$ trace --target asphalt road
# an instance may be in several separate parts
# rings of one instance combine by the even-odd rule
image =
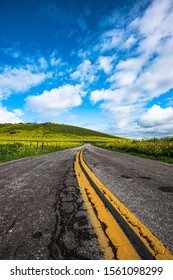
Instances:
[[[122,153],[105,150],[87,145],[83,153],[83,157],[85,161],[98,178],[133,214],[169,249],[173,254],[173,165],[157,161],[142,158]]]
[[[0,165],[0,259],[103,259],[103,255],[98,244],[97,237],[92,228],[86,209],[79,191],[74,170],[74,159],[78,148],[71,149],[45,155],[42,155],[5,163]],[[109,151],[94,147],[90,145],[85,145],[85,149],[83,155],[85,161],[100,180],[122,203],[146,225],[169,250],[173,252],[173,165],[149,160],[115,152]]]
[[[96,235],[93,230],[81,196],[77,184],[76,177],[74,171],[74,158],[79,147],[67,150],[28,158],[10,162],[4,164],[0,164],[0,259],[43,259],[103,259],[103,255],[99,246]]]

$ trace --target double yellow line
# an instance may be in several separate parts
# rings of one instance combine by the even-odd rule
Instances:
[[[84,201],[93,226],[98,237],[99,243],[104,254],[105,259],[134,260],[142,259],[151,260],[157,259],[158,260],[164,260],[173,259],[173,256],[165,247],[142,223],[118,200],[98,179],[85,163],[82,154],[82,149],[76,153],[75,167],[75,171],[82,196]]]

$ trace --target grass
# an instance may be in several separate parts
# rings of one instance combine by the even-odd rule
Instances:
[[[53,124],[49,123],[39,124],[24,124],[0,124],[0,162],[2,162],[29,156],[41,154],[50,152],[57,151],[69,148],[79,146],[83,143],[88,142],[92,143],[96,141],[100,141],[104,142],[109,141],[116,138],[114,136],[83,128],[72,126],[60,124]]]
[[[66,143],[60,143],[55,145],[49,146],[44,145],[34,146],[25,145],[21,143],[9,144],[0,144],[0,162],[3,162],[21,158],[42,154],[58,151],[65,149],[74,147],[78,146],[82,144],[81,142],[70,142]]]
[[[87,129],[74,126],[59,124],[52,124],[48,123],[42,124],[20,124],[0,124],[0,143],[4,141],[34,141],[51,142],[58,141],[56,142],[63,141],[103,141],[110,140],[116,137],[103,133]]]
[[[90,143],[96,146],[114,151],[123,152],[147,158],[173,163],[173,137],[168,137],[159,139],[139,140],[131,140],[106,134],[88,129],[68,125],[47,123],[41,124],[24,124],[0,124],[0,162],[6,161],[23,157],[51,152],[73,147],[81,145],[83,143]]]
[[[170,163],[173,163],[173,137],[166,137],[166,138],[143,140],[123,140],[125,139],[119,140],[115,140],[108,143],[104,143],[98,142],[95,143],[96,146],[114,151],[117,151],[131,154],[146,158],[149,158],[154,160],[158,160]]]

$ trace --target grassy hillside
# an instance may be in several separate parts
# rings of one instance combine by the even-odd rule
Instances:
[[[37,141],[74,141],[108,141],[108,139],[115,139],[116,137],[103,133],[87,129],[74,126],[59,124],[54,124],[47,123],[43,124],[0,124],[0,141]]]
[[[27,156],[34,155],[56,151],[81,145],[86,142],[88,142],[100,147],[116,151],[124,152],[140,156],[164,161],[173,163],[173,137],[168,137],[159,139],[139,140],[132,140],[126,139],[87,129],[74,126],[59,124],[46,123],[44,124],[0,124],[0,161],[5,161]]]
[[[7,161],[24,157],[57,151],[78,146],[82,145],[85,142],[89,142],[93,143],[97,142],[100,143],[112,141],[114,139],[120,139],[113,136],[87,129],[68,125],[47,123],[43,124],[24,124],[0,124],[0,162]]]

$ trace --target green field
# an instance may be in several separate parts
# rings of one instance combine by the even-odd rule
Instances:
[[[87,129],[68,125],[47,123],[41,124],[24,124],[0,124],[0,162],[6,161],[19,158],[61,150],[82,145],[84,143],[90,143],[99,147],[115,151],[124,152],[144,157],[173,163],[173,137],[162,138],[160,139],[138,140],[134,140],[126,139]]]
[[[52,124],[48,123],[42,124],[24,124],[0,124],[0,162],[7,161],[24,157],[46,153],[50,152],[57,151],[82,145],[83,143],[88,142],[92,143],[97,142],[102,143],[111,141],[113,139],[117,139],[116,137],[95,131],[78,127],[60,124]]]
[[[30,142],[38,142],[36,141],[45,142],[51,142],[78,141],[86,142],[89,141],[107,141],[111,139],[118,139],[116,137],[106,134],[88,129],[68,125],[58,124],[44,123],[46,124],[0,124],[0,143],[19,141],[22,142],[22,141],[26,144]]]

